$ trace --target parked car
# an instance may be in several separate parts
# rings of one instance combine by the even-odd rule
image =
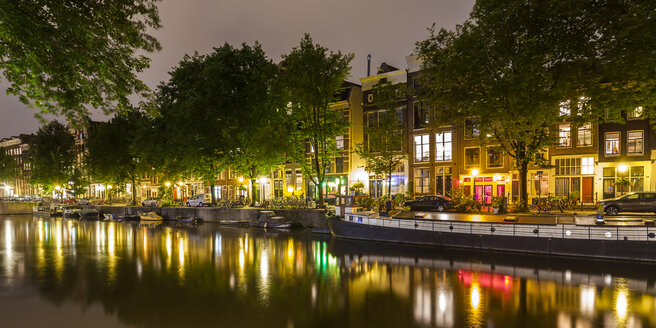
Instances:
[[[90,201],[88,198],[81,198],[83,199],[78,199],[77,202],[78,205],[90,205],[91,202]]]
[[[211,199],[210,195],[202,194],[196,194],[191,198],[187,200],[186,204],[188,207],[191,206],[199,206],[201,207],[205,205],[210,205],[211,203]]]
[[[603,206],[603,211],[608,215],[612,216],[616,215],[620,212],[652,212],[656,213],[656,192],[633,192],[616,198],[599,201],[597,206]]]
[[[439,195],[427,195],[417,199],[404,202],[403,205],[409,207],[413,211],[423,210],[424,211],[435,211],[442,212],[447,210],[453,208],[453,202],[449,199],[443,196]]]
[[[147,207],[145,206],[155,207],[159,206],[160,203],[158,199],[154,197],[151,197],[143,201],[142,202],[142,206]]]

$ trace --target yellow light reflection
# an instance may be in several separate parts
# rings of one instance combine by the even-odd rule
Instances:
[[[114,223],[110,221],[108,229],[108,252],[110,256],[113,256],[115,252],[115,240]]]
[[[172,241],[171,234],[169,233],[167,233],[166,240],[166,245],[167,255],[170,259],[171,256],[172,250]]]
[[[262,251],[260,262],[260,270],[261,276],[263,280],[266,280],[268,276],[268,254],[266,251]]]
[[[184,265],[185,257],[185,251],[184,242],[183,238],[180,238],[179,241],[178,246],[179,258],[180,266],[182,266]]]
[[[585,286],[581,286],[580,295],[580,309],[581,313],[586,315],[590,315],[594,314],[595,302],[595,295],[596,291],[594,286],[587,286],[583,285]]]
[[[239,254],[239,265],[240,269],[242,269],[244,268],[245,260],[244,250],[242,249],[240,249]]]
[[[472,287],[471,292],[471,302],[473,309],[477,310],[479,308],[480,302],[480,294],[478,284],[474,284]]]
[[[622,290],[618,293],[616,303],[616,311],[617,315],[620,320],[624,320],[626,318],[628,305],[628,301],[627,297],[626,292]]]

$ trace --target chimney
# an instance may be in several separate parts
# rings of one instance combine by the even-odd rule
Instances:
[[[370,75],[370,70],[371,56],[369,53],[367,56],[367,77],[371,76]]]

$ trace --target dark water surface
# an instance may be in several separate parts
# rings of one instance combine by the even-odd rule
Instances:
[[[0,327],[183,327],[206,326],[237,327],[520,327],[656,327],[656,267],[630,263],[546,258],[508,254],[476,253],[340,240],[303,231],[281,232],[223,227],[210,223],[195,227],[172,224],[140,225],[135,223],[83,222],[58,218],[42,219],[29,216],[0,216]]]

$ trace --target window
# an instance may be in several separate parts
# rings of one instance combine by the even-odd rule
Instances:
[[[559,110],[559,116],[569,116],[570,114],[570,100],[563,102],[560,103]]]
[[[605,154],[609,156],[619,155],[620,153],[620,133],[618,132],[614,132],[612,133],[606,133],[605,136]]]
[[[632,119],[638,119],[642,118],[643,114],[643,107],[641,106],[639,107],[637,107],[633,110],[628,112],[627,115],[627,119],[631,120]]]
[[[301,169],[296,169],[295,171],[296,181],[296,185],[295,183],[296,190],[301,190],[302,186],[303,178],[303,176],[301,172]]]
[[[397,108],[395,113],[396,119],[398,125],[403,125],[403,108]]]
[[[338,157],[336,158],[335,159],[335,173],[343,173],[344,171],[344,160],[342,157]]]
[[[643,154],[643,131],[629,131],[627,141],[627,153],[630,155],[639,155]]]
[[[439,195],[446,195],[452,188],[452,167],[436,167],[436,189],[435,193]]]
[[[377,124],[377,117],[378,113],[367,113],[366,116],[367,120],[366,121],[367,123],[367,127],[372,128],[376,126]]]
[[[581,175],[581,158],[561,158],[555,160],[556,168],[555,175]]]
[[[438,133],[436,135],[436,161],[452,161],[452,134],[449,130],[448,132]]]
[[[414,188],[415,194],[425,194],[429,192],[429,187],[430,179],[429,175],[431,170],[427,168],[414,169]]]
[[[415,149],[415,162],[425,162],[429,161],[430,152],[429,139],[429,134],[423,135],[417,135],[414,137]]]
[[[479,124],[476,120],[465,120],[465,139],[474,139],[472,138],[477,137],[480,135]]]
[[[580,160],[582,160],[581,165],[581,174],[587,175],[591,175],[594,174],[594,158],[592,157],[585,157]]]
[[[293,186],[293,173],[292,169],[288,169],[287,168],[285,177],[287,186]]]
[[[425,127],[425,125],[429,123],[427,110],[423,105],[421,102],[415,102],[413,103],[414,111],[414,129],[420,129],[424,127]]]
[[[555,181],[555,190],[556,196],[565,196],[569,194],[569,178],[556,178]]]
[[[344,135],[339,135],[337,136],[336,137],[336,147],[341,150],[345,149],[344,140]]]
[[[578,128],[577,141],[577,146],[581,147],[588,146],[592,146],[592,128],[591,123],[587,123]]]
[[[571,138],[570,140],[571,131],[570,124],[560,124],[559,127],[559,142],[558,147],[570,147],[571,145]]]
[[[631,181],[631,191],[636,192],[645,190],[644,189],[644,168],[645,167],[641,166],[630,167],[631,178],[630,183]]]
[[[229,179],[235,179],[235,171],[232,169],[230,169],[228,170],[229,174]]]
[[[466,148],[465,151],[465,168],[477,167],[480,166],[480,148]]]
[[[487,167],[490,168],[496,168],[503,167],[503,152],[501,148],[502,147],[488,147],[487,150]]]

